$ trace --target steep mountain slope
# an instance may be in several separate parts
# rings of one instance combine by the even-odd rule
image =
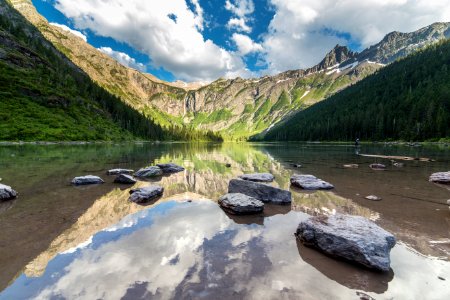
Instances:
[[[258,137],[266,140],[342,140],[346,141],[358,138],[365,140],[384,140],[388,139],[399,140],[436,140],[450,137],[450,40],[445,40],[427,47],[427,48],[390,65],[352,86],[331,97],[300,112],[285,122],[279,124],[263,136]]]
[[[235,139],[245,138],[268,129],[274,124],[296,111],[303,109],[337,92],[375,72],[387,63],[438,40],[450,36],[450,23],[437,23],[413,33],[401,33],[395,32],[388,35],[378,44],[358,53],[352,52],[346,47],[337,45],[318,65],[306,70],[296,70],[284,72],[275,76],[267,76],[255,79],[219,79],[207,85],[188,85],[181,82],[169,83],[161,81],[149,74],[145,74],[123,66],[110,57],[91,46],[78,37],[58,27],[50,25],[35,9],[30,0],[12,0],[13,5],[31,22],[39,28],[43,35],[101,86],[152,119],[165,128],[184,128],[216,131],[228,138]]]

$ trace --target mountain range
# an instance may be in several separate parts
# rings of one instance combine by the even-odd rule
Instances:
[[[450,23],[436,23],[411,33],[391,32],[378,43],[358,53],[344,46],[338,45],[328,53],[320,63],[308,69],[292,70],[275,75],[258,78],[244,79],[240,78],[228,79],[221,78],[208,84],[176,82],[165,82],[152,75],[123,66],[112,58],[93,47],[79,37],[57,26],[52,25],[38,13],[30,0],[11,0],[11,5],[21,13],[57,49],[99,86],[120,99],[127,105],[139,112],[165,131],[212,131],[226,139],[243,140],[260,133],[269,131],[282,120],[287,120],[297,113],[341,91],[372,74],[391,63],[439,41],[450,37]]]

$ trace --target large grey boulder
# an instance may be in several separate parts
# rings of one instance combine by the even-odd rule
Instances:
[[[163,194],[164,188],[160,186],[154,185],[146,187],[140,188],[130,190],[130,194],[129,201],[136,203],[142,203],[150,201],[162,195]]]
[[[101,184],[105,182],[100,178],[101,177],[91,175],[87,175],[85,176],[75,177],[71,182],[72,184],[77,185],[82,185],[97,184]]]
[[[11,188],[12,187],[6,185],[0,184],[0,201],[3,201],[13,199],[17,197],[17,192]]]
[[[245,174],[238,177],[241,178],[241,179],[250,181],[259,182],[271,182],[274,180],[274,176],[272,174],[268,173],[254,173],[252,174]]]
[[[154,177],[162,176],[163,174],[163,173],[162,169],[156,166],[152,166],[144,168],[143,168],[137,171],[134,175],[137,177],[147,178]]]
[[[264,207],[264,203],[252,197],[239,193],[230,193],[220,197],[218,202],[221,207],[225,210],[233,214],[240,214],[238,215],[259,213],[263,211]]]
[[[390,268],[390,251],[394,246],[396,241],[394,236],[366,218],[359,216],[354,216],[337,214],[327,217],[323,216],[311,217],[300,223],[296,232],[297,237],[304,245],[316,248],[329,255],[341,258],[358,263],[367,267],[387,272]]]
[[[430,176],[429,181],[432,182],[444,184],[450,184],[450,171],[446,172],[440,172],[434,173]]]
[[[334,187],[333,185],[316,177],[312,175],[293,175],[290,179],[291,184],[297,187],[308,190],[330,189],[333,189]]]
[[[162,170],[164,174],[168,174],[180,172],[185,170],[184,168],[180,166],[173,163],[165,163],[163,164],[157,164],[158,167]]]
[[[133,184],[137,182],[131,175],[124,174],[120,174],[114,179],[114,183],[127,184]]]
[[[254,198],[261,201],[266,202],[270,202],[280,204],[287,204],[291,203],[291,192],[274,187],[266,184],[249,181],[245,180],[237,179],[233,179],[229,181],[228,193],[241,193]]]
[[[118,169],[113,169],[106,171],[107,175],[112,175],[127,174],[131,174],[135,171],[134,170],[128,169],[124,169],[116,168]]]

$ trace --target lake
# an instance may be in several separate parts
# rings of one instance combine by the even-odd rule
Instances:
[[[47,145],[0,145],[0,182],[11,186],[20,193],[18,199],[0,203],[0,299],[450,299],[450,212],[446,202],[450,197],[450,188],[428,182],[430,173],[450,170],[450,149],[446,145],[414,147],[378,144],[363,145],[357,149],[352,145],[291,143],[258,144],[238,143],[209,144],[205,143],[132,143],[126,144]],[[365,216],[396,236],[398,242],[391,252],[391,271],[379,273],[342,261],[336,260],[297,242],[294,233],[299,223],[310,215],[337,213]],[[267,204],[263,215],[235,216],[225,213],[217,204],[217,198],[226,193],[229,180],[248,172],[271,172],[275,177],[275,185],[292,191],[293,197],[292,206],[280,206]],[[174,162],[185,167],[186,171],[152,180],[166,188],[163,197],[146,205],[140,205],[128,202],[129,186],[113,184],[114,177],[104,175],[111,168],[130,168],[135,170],[158,162]],[[333,184],[336,188],[331,192],[307,192],[290,187],[289,178],[294,173],[312,174]],[[399,155],[431,158],[436,161],[404,161],[404,167],[394,167],[389,159],[365,157],[357,154]],[[77,187],[69,185],[73,177],[90,174],[101,176],[105,184]],[[369,168],[370,163],[385,163],[386,171],[376,171]],[[382,201],[370,201],[363,197],[373,194],[381,197]],[[343,164],[360,164],[357,169],[346,169]],[[147,186],[150,182],[140,181],[134,187]],[[301,164],[301,169],[292,165]]]

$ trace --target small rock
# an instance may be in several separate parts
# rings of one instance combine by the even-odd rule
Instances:
[[[163,174],[163,173],[162,169],[156,166],[151,166],[149,167],[143,168],[137,171],[134,175],[137,177],[141,177],[145,178],[162,176]]]
[[[221,197],[218,202],[222,208],[230,213],[235,214],[243,215],[244,214],[252,214],[262,212],[264,208],[264,203],[252,197],[239,193],[230,193]]]
[[[85,176],[75,177],[71,182],[72,184],[77,185],[82,185],[97,184],[101,184],[105,182],[100,178],[101,177],[91,175],[87,175]]]
[[[228,168],[232,167],[231,166],[230,162],[229,164],[228,162],[225,166]]]
[[[136,203],[142,203],[147,202],[156,198],[162,195],[164,190],[164,188],[160,186],[152,185],[154,186],[151,186],[140,188],[130,190],[130,194],[129,201]]]
[[[162,170],[164,174],[168,174],[180,172],[185,170],[186,169],[182,167],[173,163],[167,163],[165,164],[157,164],[158,167]]]
[[[302,168],[302,165],[300,164],[293,164],[291,165],[295,168]]]
[[[366,196],[365,199],[375,201],[379,201],[383,199],[375,195],[368,195],[370,196]]]
[[[346,168],[359,168],[359,165],[357,164],[344,164],[343,167]]]
[[[445,278],[444,278],[440,276],[438,276],[438,279],[445,281]]]
[[[334,187],[333,185],[316,177],[312,175],[293,175],[290,179],[291,184],[300,188],[308,190],[329,189],[333,189]]]
[[[394,246],[396,241],[394,236],[366,218],[359,216],[354,216],[338,214],[327,217],[321,216],[311,217],[299,224],[296,234],[297,238],[305,245],[319,249],[329,255],[341,258],[358,263],[367,267],[383,271],[389,271],[390,267],[390,251]]]
[[[18,193],[9,186],[1,184],[0,185],[0,201],[10,200],[16,198]]]
[[[404,163],[401,163],[395,162],[392,164],[396,167],[401,168],[399,167],[404,167]]]
[[[370,168],[376,170],[382,170],[386,169],[386,166],[384,164],[374,163],[372,164],[370,164]]]
[[[228,193],[241,193],[254,198],[261,201],[266,202],[270,202],[280,204],[287,204],[291,203],[291,192],[284,190],[262,183],[238,179],[233,179],[229,181]]]
[[[274,176],[272,174],[268,173],[254,173],[252,174],[245,174],[238,177],[241,178],[241,179],[250,181],[259,182],[271,182],[274,180]]]
[[[429,181],[431,182],[445,184],[450,184],[450,171],[446,171],[448,172],[440,172],[434,173],[430,176]]]
[[[106,174],[108,175],[112,175],[127,174],[131,174],[135,171],[134,170],[128,169],[123,169],[117,168],[119,169],[112,169],[107,171]]]
[[[114,183],[129,184],[133,184],[137,182],[131,175],[124,174],[120,174],[115,178]]]

